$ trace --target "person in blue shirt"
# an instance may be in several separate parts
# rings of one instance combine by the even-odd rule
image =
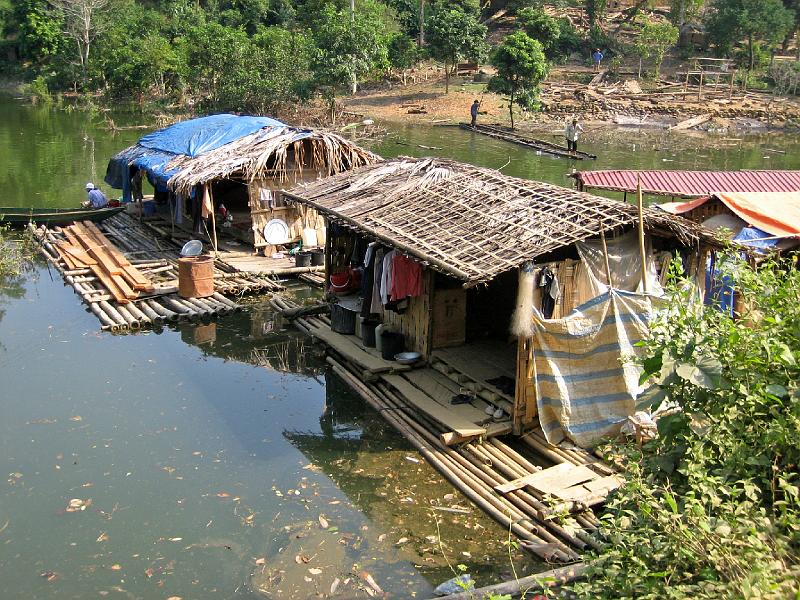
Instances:
[[[600,49],[596,48],[592,54],[592,58],[594,65],[594,71],[599,73],[600,69],[600,64],[604,56]]]
[[[471,127],[475,127],[479,109],[480,105],[480,101],[476,99],[471,106],[470,112],[471,116]]]
[[[86,184],[85,188],[89,198],[81,204],[85,208],[90,208],[97,209],[106,207],[108,204],[108,199],[102,191],[94,186],[91,182]]]

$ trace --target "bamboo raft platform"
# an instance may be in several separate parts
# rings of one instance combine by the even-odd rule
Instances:
[[[595,534],[599,523],[591,507],[603,503],[608,493],[620,485],[621,479],[609,465],[580,448],[567,449],[549,444],[539,428],[519,438],[503,436],[511,432],[510,422],[474,423],[471,419],[486,419],[480,397],[473,405],[445,405],[437,402],[435,386],[443,386],[441,393],[452,398],[453,383],[458,390],[458,384],[445,376],[442,369],[423,366],[414,368],[383,360],[347,339],[351,337],[331,332],[329,317],[323,314],[306,314],[292,321],[299,329],[328,346],[327,362],[334,372],[379,413],[419,451],[427,461],[464,495],[518,538],[522,547],[548,561],[565,563],[579,560],[581,552],[601,548]],[[301,314],[297,306],[278,294],[270,301],[276,309],[287,314]],[[434,364],[447,364],[438,359]]]
[[[254,253],[251,246],[221,229],[218,234],[218,259],[238,271],[269,277],[300,276],[304,274],[314,275],[324,271],[324,266],[316,266],[296,267],[294,256],[286,256],[282,258],[273,258]],[[168,239],[180,245],[191,239],[197,239],[186,223],[172,225],[161,213],[142,218],[142,224],[155,235],[161,238]],[[211,243],[206,236],[199,236],[206,243]],[[242,247],[248,248],[243,251]]]
[[[283,290],[283,286],[272,277],[243,272],[219,259],[214,262],[214,295],[204,298],[183,298],[178,296],[177,264],[181,247],[172,241],[160,239],[130,215],[118,214],[97,225],[86,222],[63,227],[48,228],[44,226],[32,230],[41,241],[40,251],[99,320],[102,329],[117,332],[136,330],[168,322],[211,318],[242,309],[237,303],[227,297],[255,293],[271,293]]]
[[[597,159],[596,155],[580,151],[570,152],[565,146],[561,146],[553,143],[519,134],[508,129],[500,127],[485,125],[477,125],[473,126],[466,123],[461,123],[460,128],[470,131],[481,133],[494,138],[525,146],[554,156],[576,160],[593,159]]]

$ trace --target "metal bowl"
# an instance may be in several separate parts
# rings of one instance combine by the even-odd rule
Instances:
[[[182,257],[194,257],[198,256],[202,253],[203,249],[203,245],[201,241],[194,239],[196,240],[191,240],[185,243],[181,250],[180,255]]]
[[[422,356],[419,352],[403,352],[398,354],[394,356],[395,361],[400,364],[404,364],[408,365],[413,364],[420,360]]]

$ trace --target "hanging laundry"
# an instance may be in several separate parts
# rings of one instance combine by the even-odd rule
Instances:
[[[381,295],[381,286],[384,262],[384,249],[382,248],[375,249],[373,277],[373,287],[370,305],[370,313],[375,314],[383,314],[383,305]]]
[[[372,242],[368,244],[365,254],[364,261],[364,265],[366,268],[369,264],[373,256],[377,246],[378,246],[377,242]]]
[[[361,286],[361,294],[362,298],[361,309],[361,315],[366,318],[370,316],[372,300],[374,290],[375,268],[375,258],[374,245],[369,245],[367,252]]]
[[[540,271],[538,286],[542,290],[541,311],[545,319],[550,319],[554,311],[556,302],[560,294],[560,287],[555,274],[549,267],[545,267]]]
[[[421,295],[423,291],[422,273],[423,269],[419,262],[400,253],[397,253],[392,262],[392,276],[390,293],[391,299],[397,300],[409,297],[416,297]]]
[[[397,254],[397,251],[393,250],[385,255],[383,262],[383,271],[381,277],[380,293],[381,301],[384,306],[388,304],[391,298],[391,283],[393,279],[393,262],[394,258]]]

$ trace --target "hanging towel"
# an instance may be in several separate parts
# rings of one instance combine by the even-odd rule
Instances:
[[[374,261],[373,286],[370,305],[370,313],[379,315],[383,313],[383,305],[381,299],[381,286],[384,262],[384,252],[383,248],[378,248],[375,252]]]
[[[393,267],[392,267],[394,258],[398,252],[393,250],[387,253],[384,258],[383,265],[383,270],[381,278],[381,282],[380,291],[381,301],[384,306],[388,304],[391,299],[391,286],[393,275]]]
[[[408,297],[416,297],[421,295],[423,290],[422,279],[422,267],[419,262],[402,254],[397,253],[392,262],[392,280],[390,294],[392,298],[397,300]]]

